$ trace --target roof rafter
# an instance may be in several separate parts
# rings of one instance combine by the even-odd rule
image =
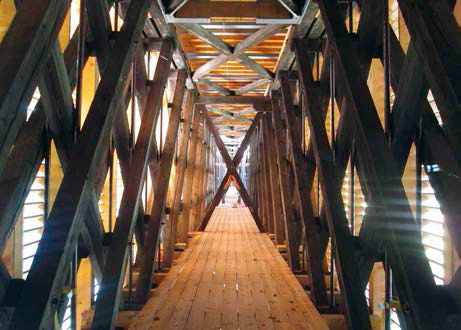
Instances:
[[[232,112],[220,109],[216,109],[212,108],[213,109],[207,109],[211,112],[213,112],[219,114],[228,118],[237,119],[249,122],[250,124],[252,121],[252,120],[239,114],[236,114]],[[218,117],[215,119],[220,119],[220,117]]]
[[[263,79],[257,80],[249,84],[239,88],[235,91],[236,96],[237,95],[242,95],[254,90],[271,82],[272,81],[264,78]]]
[[[178,24],[178,26],[195,36],[199,39],[213,47],[218,50],[224,54],[229,56],[233,56],[233,47],[212,33],[207,29],[198,24]],[[274,77],[274,73],[268,70],[257,62],[246,55],[242,53],[234,58],[234,60],[240,63],[249,69],[257,73],[264,78],[272,80]],[[194,80],[197,80],[200,84],[200,77],[196,78],[194,76]],[[211,88],[216,89],[210,86]],[[204,75],[200,76],[203,77]],[[219,92],[221,91],[217,90]]]
[[[204,78],[200,78],[197,82],[201,85],[208,87],[225,96],[235,95],[233,91],[214,82],[208,79]]]
[[[222,54],[205,64],[198,68],[193,75],[193,79],[197,80],[221,65],[231,60],[235,60],[246,51],[262,42],[262,41],[275,34],[285,27],[287,25],[273,24],[269,24],[251,35],[236,45],[235,49],[233,50],[232,54]]]

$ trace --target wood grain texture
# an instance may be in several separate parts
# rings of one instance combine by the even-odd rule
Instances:
[[[174,264],[170,272],[158,288],[153,291],[152,296],[129,329],[220,329],[327,329],[326,325],[312,303],[267,235],[259,233],[247,208],[217,207],[207,230],[192,240],[189,248]]]

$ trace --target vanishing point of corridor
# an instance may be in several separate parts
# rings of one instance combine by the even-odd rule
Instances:
[[[0,330],[257,329],[404,330],[459,330],[461,324],[461,1],[389,0],[0,0]]]

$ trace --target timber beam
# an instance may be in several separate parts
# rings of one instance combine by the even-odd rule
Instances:
[[[271,92],[273,110],[272,113],[272,122],[274,134],[274,140],[278,171],[278,184],[280,185],[281,203],[283,208],[285,237],[287,242],[288,262],[292,270],[297,271],[300,269],[299,250],[300,243],[297,235],[298,227],[293,207],[293,190],[290,181],[290,171],[286,148],[287,144],[286,138],[286,134],[283,127],[283,121],[281,115],[280,95],[278,91]]]
[[[194,80],[197,80],[203,77],[210,72],[229,61],[236,60],[248,50],[257,45],[264,40],[270,37],[281,30],[286,27],[285,25],[273,24],[269,24],[252,34],[242,41],[235,46],[231,54],[222,54],[205,64],[200,67],[194,72],[193,77]],[[255,62],[247,57],[245,57],[246,64],[249,60]],[[272,78],[270,74],[268,77],[266,73],[266,78]],[[268,72],[265,69],[264,72]]]
[[[386,153],[390,152],[369,91],[360,73],[361,69],[352,59],[357,57],[339,13],[337,6],[330,1],[322,1],[319,5],[330,41],[334,46],[338,65],[345,78],[346,94],[354,113],[358,119],[357,131],[360,148],[357,148],[362,159],[362,164],[367,164],[365,177],[366,175],[368,182],[375,182],[370,191],[373,195],[373,206],[386,214],[394,207],[389,204],[391,200],[400,200],[398,215],[387,214],[387,227],[392,234],[387,236],[389,248],[393,255],[398,257],[390,257],[391,266],[396,275],[396,284],[401,302],[412,307],[412,312],[405,315],[407,325],[423,327],[428,324],[439,325],[443,317],[441,311],[428,308],[420,296],[424,291],[428,297],[434,292],[435,288],[430,269],[424,254],[424,250],[412,215],[401,182],[390,178],[397,178],[392,162],[385,167],[386,159],[393,159]],[[373,151],[377,149],[381,152],[371,152],[369,141],[374,141]],[[405,232],[401,231],[403,220],[405,224]],[[407,255],[405,262],[401,259],[403,254]],[[411,234],[412,238],[411,243],[406,237]],[[400,224],[394,223],[398,217]],[[419,281],[415,282],[414,277],[418,277]],[[392,190],[393,196],[389,196]]]
[[[40,76],[47,62],[50,51],[56,44],[56,38],[65,18],[65,14],[70,6],[70,0],[64,1],[45,1],[40,4],[25,2],[14,18],[0,45],[0,56],[2,60],[0,67],[0,73],[2,77],[0,84],[0,160],[9,154],[16,138],[20,128],[25,121],[26,111],[24,104],[30,100],[37,85]],[[0,165],[5,163],[0,161]]]
[[[156,68],[155,87],[150,89],[146,109],[143,114],[140,131],[128,173],[130,179],[125,187],[122,198],[118,217],[108,255],[109,262],[105,266],[100,290],[96,304],[93,326],[97,328],[105,327],[111,328],[114,324],[120,302],[120,291],[124,278],[128,249],[137,217],[137,210],[140,203],[141,195],[147,172],[147,165],[152,153],[152,138],[161,110],[161,101],[170,68],[173,49],[172,42],[165,42],[160,51],[161,56]],[[179,73],[178,87],[184,89],[185,75]]]
[[[195,100],[195,104],[206,104],[210,105],[215,104],[246,104],[254,106],[255,111],[261,111],[263,112],[270,111],[270,98],[262,96],[196,96]]]
[[[245,204],[249,209],[260,231],[263,232],[264,228],[261,222],[260,218],[246,189],[236,169],[239,165],[244,153],[250,141],[250,138],[261,118],[260,113],[256,116],[245,137],[234,159],[231,158],[214,124],[210,118],[206,107],[203,107],[203,111],[207,125],[214,137],[217,147],[223,158],[227,168],[227,172],[217,191],[212,203],[209,206],[200,224],[199,229],[200,231],[204,231],[209,221],[214,210],[219,203],[219,201],[228,189],[229,185],[229,180],[233,180],[235,186],[239,192]]]
[[[187,168],[186,168],[184,193],[182,210],[183,209],[181,218],[179,219],[178,240],[179,243],[187,243],[188,232],[189,228],[191,208],[192,192],[195,177],[194,175],[197,144],[199,143],[199,132],[200,120],[202,115],[200,106],[194,105],[194,112],[192,122],[191,135],[187,157]]]
[[[126,87],[126,82],[135,53],[135,43],[140,37],[150,5],[150,1],[131,2],[126,16],[125,25],[120,32],[120,36],[115,43],[112,56],[104,72],[84,126],[70,158],[68,171],[64,176],[53,207],[50,212],[48,220],[21,297],[12,319],[11,326],[16,329],[47,328],[57,306],[52,300],[58,296],[65,282],[65,276],[70,265],[68,261],[75,248],[75,243],[79,233],[81,219],[88,206],[88,199],[95,184],[96,174],[104,161],[109,142],[110,132]]]
[[[185,88],[185,78],[186,72],[181,69],[176,85],[171,113],[169,119],[168,129],[159,164],[157,177],[158,177],[146,235],[146,243],[143,249],[139,275],[136,290],[136,296],[135,298],[138,303],[145,303],[149,297],[154,267],[154,257],[157,251],[162,224],[162,217],[164,213],[169,181],[171,173],[178,133]]]
[[[166,225],[166,235],[164,245],[164,255],[163,259],[165,267],[171,267],[173,259],[174,247],[177,240],[176,238],[178,233],[181,203],[181,197],[185,188],[184,184],[188,158],[187,155],[187,150],[189,145],[193,110],[193,95],[190,91],[186,96],[186,102],[181,134],[179,142],[179,146],[177,166],[178,175],[176,180],[176,184],[169,220]]]
[[[315,303],[319,305],[327,305],[327,297],[325,283],[322,268],[322,256],[320,250],[320,235],[318,225],[315,220],[309,187],[306,183],[307,171],[311,165],[306,160],[302,148],[300,122],[302,121],[300,111],[295,108],[287,74],[281,71],[280,77],[284,114],[286,121],[287,130],[289,135],[288,142],[289,147],[292,154],[292,163],[295,185],[297,192],[300,214],[304,227],[304,233],[307,245],[307,253],[309,264],[310,277],[312,282],[311,289],[311,294]]]

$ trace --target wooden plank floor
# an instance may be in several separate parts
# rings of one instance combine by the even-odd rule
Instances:
[[[220,207],[216,209],[206,231],[192,239],[191,244],[176,262],[158,288],[154,290],[151,298],[133,322],[131,329],[291,329],[328,329],[325,323],[277,250],[266,234],[260,234],[247,208]]]

